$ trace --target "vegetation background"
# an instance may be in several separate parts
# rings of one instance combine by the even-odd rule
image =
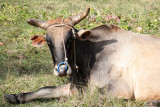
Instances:
[[[53,19],[57,17],[62,17],[66,18],[77,14],[84,10],[86,6],[91,6],[91,11],[88,17],[76,26],[76,28],[81,29],[88,29],[104,24],[114,24],[124,29],[133,31],[134,32],[148,34],[160,36],[160,0],[0,0],[0,107],[9,106],[14,106],[9,104],[4,100],[3,95],[6,94],[26,92],[31,91],[35,91],[44,86],[56,86],[68,83],[68,78],[60,78],[53,75],[52,71],[54,66],[52,62],[51,56],[49,50],[47,46],[40,48],[36,48],[31,46],[31,42],[30,37],[34,35],[41,34],[45,33],[45,31],[39,28],[36,28],[27,24],[26,19],[33,18],[45,20]],[[87,94],[83,95],[75,96],[69,98],[58,100],[54,99],[50,100],[44,100],[27,103],[26,104],[14,105],[18,107],[33,106],[40,106],[44,107],[51,106],[76,106],[89,107],[93,106],[116,107],[138,107],[143,106],[143,102],[131,100],[127,101],[123,99],[108,99],[101,96],[98,92],[91,96]]]

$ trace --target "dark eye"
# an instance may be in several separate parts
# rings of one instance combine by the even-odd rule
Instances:
[[[72,41],[72,38],[68,38],[67,43],[66,41],[66,46],[71,45]]]
[[[72,32],[70,30],[66,35],[66,44],[70,44],[72,41]]]
[[[66,42],[66,47],[68,51],[72,43],[72,37],[69,37]]]

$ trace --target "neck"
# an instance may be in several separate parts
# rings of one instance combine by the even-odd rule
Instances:
[[[118,42],[114,39],[112,38],[115,38],[110,35],[113,34],[108,26],[101,26],[96,28],[95,28],[91,30],[91,34],[90,39],[85,41],[81,41],[77,39],[75,41],[76,59],[76,63],[78,66],[79,68],[77,73],[77,71],[73,71],[73,74],[69,77],[71,77],[71,81],[75,83],[73,84],[85,83],[84,86],[87,83],[90,76],[91,71],[92,73],[92,68],[97,60],[98,60],[100,53],[101,55],[105,47],[113,43],[114,43]],[[71,59],[73,59],[74,53],[72,49]],[[75,80],[72,79],[76,78],[75,79]],[[73,63],[72,64],[73,66]]]

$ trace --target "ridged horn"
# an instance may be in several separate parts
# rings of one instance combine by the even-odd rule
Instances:
[[[85,18],[86,18],[90,11],[90,7],[87,7],[84,11],[84,12],[79,15],[76,16],[72,18],[72,25],[74,26],[75,25]]]
[[[37,19],[28,19],[27,22],[28,24],[38,27],[42,27],[40,28],[46,29],[47,25],[46,21],[42,21]]]

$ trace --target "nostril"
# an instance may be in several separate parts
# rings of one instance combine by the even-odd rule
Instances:
[[[59,71],[57,70],[59,69],[55,68],[56,71]]]

